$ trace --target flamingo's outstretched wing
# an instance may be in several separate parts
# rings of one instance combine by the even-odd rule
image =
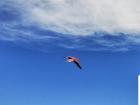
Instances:
[[[81,70],[82,68],[79,62],[75,61],[74,62]]]

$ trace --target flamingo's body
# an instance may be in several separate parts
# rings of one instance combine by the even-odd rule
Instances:
[[[69,62],[73,62],[77,65],[79,69],[83,69],[82,68],[80,64],[79,59],[76,58],[71,56],[68,56],[64,58],[67,58],[68,63]]]

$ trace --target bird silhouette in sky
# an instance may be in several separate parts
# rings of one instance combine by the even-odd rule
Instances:
[[[81,69],[82,69],[81,65],[80,64],[79,59],[71,56],[68,56],[63,58],[67,58],[67,62],[71,62],[75,63],[78,68]]]

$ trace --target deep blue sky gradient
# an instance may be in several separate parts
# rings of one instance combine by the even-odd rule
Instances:
[[[81,51],[65,52],[65,51],[57,53],[47,53],[32,49],[27,49],[18,45],[10,43],[1,42],[0,45],[0,100],[1,98],[0,104],[3,105],[86,105],[119,105],[137,105],[137,77],[140,67],[139,63],[140,55],[139,51],[117,52],[95,52]],[[71,64],[72,63],[67,63],[63,57],[69,55],[80,57],[82,67],[83,65],[83,70],[78,70],[75,65]]]

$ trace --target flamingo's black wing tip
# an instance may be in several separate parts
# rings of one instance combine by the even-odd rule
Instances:
[[[81,65],[77,62],[75,60],[74,63],[79,67],[77,68],[82,69]]]

